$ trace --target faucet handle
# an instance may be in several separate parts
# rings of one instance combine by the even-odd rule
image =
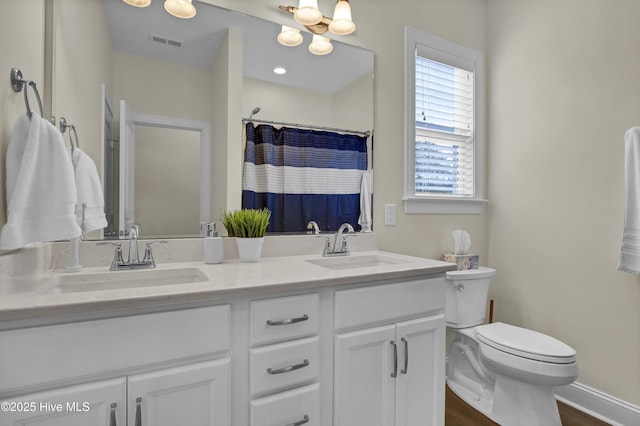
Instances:
[[[169,242],[166,240],[155,240],[157,241],[153,241],[147,242],[145,244],[145,250],[144,254],[143,263],[147,263],[151,265],[151,267],[155,267],[155,261],[153,255],[151,246],[155,243],[160,244],[166,244]]]
[[[119,265],[125,264],[124,263],[124,261],[122,252],[121,243],[114,243],[106,241],[107,242],[99,242],[95,244],[98,245],[111,245],[115,247],[114,255],[110,269],[110,270],[114,270],[118,269]]]

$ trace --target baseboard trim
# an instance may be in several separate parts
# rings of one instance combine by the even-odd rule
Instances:
[[[560,401],[614,426],[619,426],[640,425],[640,407],[628,403],[624,401],[577,382],[570,384],[571,385],[555,387],[556,398]]]

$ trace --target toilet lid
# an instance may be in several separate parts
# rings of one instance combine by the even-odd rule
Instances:
[[[576,358],[576,353],[574,349],[562,342],[554,338],[538,332],[498,322],[476,327],[476,335],[479,341],[494,348],[513,355],[535,360],[552,363],[565,364],[575,362]]]

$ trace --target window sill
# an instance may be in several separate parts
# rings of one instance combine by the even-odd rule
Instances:
[[[408,197],[404,197],[404,210],[405,214],[481,214],[483,206],[488,200],[482,199],[456,198]]]

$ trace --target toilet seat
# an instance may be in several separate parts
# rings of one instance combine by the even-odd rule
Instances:
[[[554,364],[570,364],[576,362],[576,353],[574,349],[562,342],[554,338],[541,333],[507,324],[498,322],[475,327],[475,333],[478,341],[497,350],[507,353],[511,355],[537,361]]]

